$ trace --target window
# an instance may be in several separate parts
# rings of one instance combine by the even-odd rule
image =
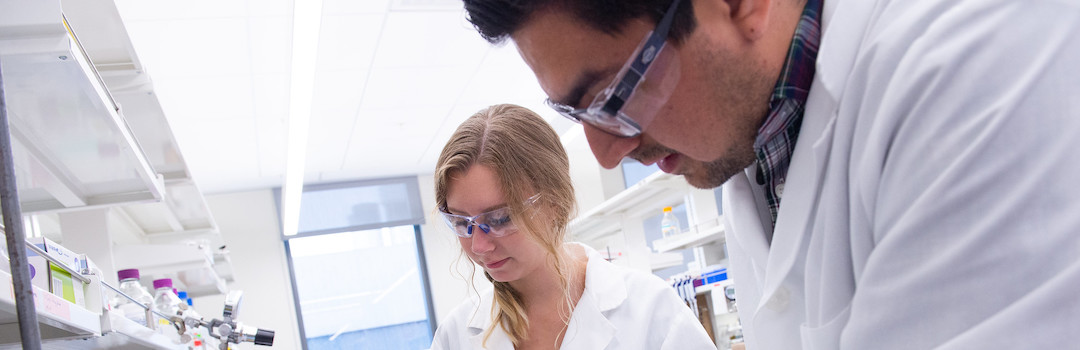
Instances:
[[[415,178],[408,178],[340,184],[308,186],[302,196],[299,233],[295,236],[283,237],[295,291],[295,299],[305,350],[336,349],[429,349],[435,326],[418,223],[423,221]]]

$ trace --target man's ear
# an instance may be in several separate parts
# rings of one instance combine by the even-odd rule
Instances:
[[[763,37],[769,22],[770,12],[773,8],[775,0],[693,0],[694,12],[697,19],[698,26],[707,31],[713,31],[717,30],[716,26],[732,26],[734,31],[746,41],[755,41]]]

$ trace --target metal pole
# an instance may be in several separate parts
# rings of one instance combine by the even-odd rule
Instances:
[[[25,245],[25,235],[15,176],[6,101],[3,86],[3,74],[0,70],[0,207],[2,207],[3,220],[6,230],[6,241],[10,263],[10,269],[12,276],[13,288],[22,345],[23,350],[41,350],[41,337],[28,267],[27,255]],[[37,273],[46,273],[46,271],[41,271]]]

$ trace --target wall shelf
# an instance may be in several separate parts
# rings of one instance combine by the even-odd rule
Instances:
[[[722,223],[712,227],[694,233],[693,231],[670,237],[660,239],[653,241],[653,248],[657,253],[662,253],[689,248],[697,247],[716,242],[724,242],[725,238],[725,233],[724,226]]]
[[[150,244],[148,245],[138,245],[118,246],[114,247],[114,262],[119,269],[138,268],[143,278],[173,278],[175,288],[187,291],[191,297],[222,294],[227,290],[225,281],[220,277],[215,269],[213,255],[207,253],[195,245],[179,244]]]
[[[592,239],[620,231],[622,216],[641,216],[647,213],[654,212],[659,213],[663,207],[677,204],[684,201],[690,187],[681,177],[661,172],[656,172],[634,185],[622,191],[576,218],[569,224],[569,232],[580,240]]]
[[[124,206],[120,209],[151,239],[162,238],[184,239],[199,234],[217,234],[217,227],[201,192],[195,183],[190,180],[168,180],[165,185],[166,195],[163,200],[159,202],[137,204]]]
[[[100,315],[92,312],[37,287],[33,286],[33,290],[38,320],[43,341],[47,340],[76,339],[94,337],[101,333],[101,326]],[[18,322],[13,295],[12,281],[10,273],[0,270],[0,348],[12,346],[21,348]]]
[[[103,328],[103,336],[84,340],[65,342],[66,349],[129,349],[134,350],[175,349],[186,349],[186,346],[175,344],[165,336],[124,317],[118,312],[108,312],[106,317],[102,316]]]
[[[684,256],[680,253],[652,253],[650,256],[650,265],[652,270],[655,271],[671,267],[680,266],[684,265]]]
[[[163,180],[152,168],[118,107],[74,33],[69,30],[57,2],[28,2],[4,0],[0,4],[0,50],[18,186],[23,213],[29,213],[155,201],[160,200],[164,194]]]

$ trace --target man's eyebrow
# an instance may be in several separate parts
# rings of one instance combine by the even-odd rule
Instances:
[[[578,76],[578,78],[572,86],[570,93],[562,97],[556,99],[552,99],[553,102],[564,105],[575,107],[580,103],[584,96],[596,82],[605,77],[610,75],[612,75],[605,71],[595,70],[588,70]]]

